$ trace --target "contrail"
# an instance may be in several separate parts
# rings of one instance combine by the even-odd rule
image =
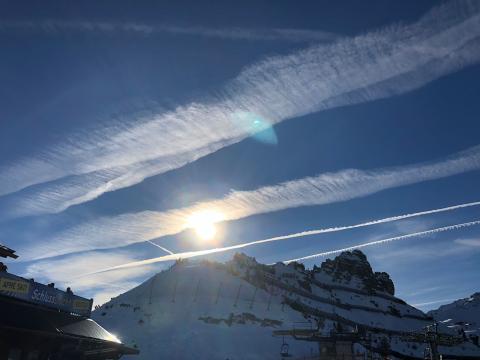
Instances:
[[[239,249],[247,247],[271,242],[285,240],[300,237],[342,231],[369,226],[396,221],[409,218],[426,215],[438,213],[476,206],[480,205],[480,201],[477,201],[436,209],[390,217],[358,224],[345,226],[313,230],[275,237],[225,247],[196,251],[178,253],[124,264],[104,269],[94,272],[86,274],[85,276],[108,271],[125,268],[140,266],[154,263],[195,257],[233,250]]]
[[[174,255],[175,254],[171,251],[158,244],[155,243],[149,240],[147,240],[147,242],[153,245],[170,254],[170,255]]]
[[[469,222],[442,227],[420,232],[379,240],[360,244],[348,247],[315,254],[302,257],[294,259],[282,261],[287,264],[291,262],[298,261],[302,261],[324,256],[328,256],[334,254],[370,246],[382,244],[389,242],[408,239],[414,237],[420,237],[436,233],[459,229],[462,228],[478,225],[480,224],[480,220]]]
[[[282,236],[274,237],[263,240],[259,240],[259,243],[273,241],[283,240],[326,233],[331,232],[335,232],[370,226],[385,223],[401,220],[409,218],[432,214],[455,210],[465,208],[476,206],[480,206],[480,201],[472,202],[436,209],[413,213],[389,217],[383,219],[375,220],[363,223],[352,225],[322,229],[313,230],[300,232]]]
[[[24,30],[31,31],[43,31],[47,33],[68,32],[74,31],[85,32],[92,32],[109,34],[120,33],[129,33],[138,34],[142,36],[149,36],[157,34],[166,34],[196,36],[203,37],[233,40],[264,41],[282,41],[298,43],[311,42],[329,42],[337,39],[341,36],[330,32],[319,30],[293,29],[285,28],[253,28],[255,29],[234,27],[228,28],[213,28],[198,26],[183,26],[167,24],[128,22],[112,22],[90,21],[48,19],[39,21],[11,20],[0,20],[0,31]]]

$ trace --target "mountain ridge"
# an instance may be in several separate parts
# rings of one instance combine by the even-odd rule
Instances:
[[[456,300],[451,303],[440,306],[438,309],[429,311],[427,314],[431,316],[436,320],[444,324],[448,327],[455,330],[464,337],[470,337],[478,342],[478,338],[480,335],[480,292],[477,292],[468,297]]]
[[[179,260],[171,268],[156,275],[137,287],[101,306],[93,314],[94,319],[113,331],[129,344],[140,347],[141,353],[137,359],[150,359],[163,356],[184,359],[277,359],[286,336],[291,355],[296,357],[317,355],[320,349],[314,341],[295,340],[294,331],[317,336],[327,337],[343,332],[356,339],[351,347],[352,356],[372,351],[387,351],[393,356],[406,359],[423,358],[423,329],[433,323],[433,318],[396,297],[394,284],[387,273],[373,271],[365,255],[359,250],[346,252],[309,270],[299,263],[265,265],[243,254],[235,254],[231,260],[225,263]],[[440,335],[453,343],[449,346],[440,345],[439,349],[445,356],[480,357],[480,348],[459,337],[458,333],[444,324],[439,324]]]

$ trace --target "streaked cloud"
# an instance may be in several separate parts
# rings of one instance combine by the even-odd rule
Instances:
[[[88,254],[75,254],[62,259],[47,260],[36,262],[28,266],[24,275],[26,278],[34,278],[39,281],[47,282],[48,281],[55,282],[57,286],[65,288],[69,286],[80,291],[83,290],[89,290],[98,286],[102,287],[106,284],[112,283],[114,287],[118,287],[122,288],[121,283],[131,279],[148,273],[152,268],[135,269],[134,271],[126,271],[99,277],[76,279],[88,269],[94,271],[103,268],[107,264],[114,266],[127,262],[134,261],[134,257],[126,251],[115,251],[106,253],[96,252],[92,252]]]
[[[26,189],[19,194],[12,194],[8,196],[0,197],[0,219],[6,220],[24,216],[32,216],[51,213],[59,213],[74,205],[80,204],[94,199],[104,193],[113,191],[136,184],[151,176],[159,174],[178,168],[203,156],[212,153],[232,142],[225,141],[208,145],[208,146],[190,151],[185,153],[119,167],[96,171],[90,173],[74,176],[70,176]],[[51,170],[47,165],[44,169],[46,175]]]
[[[79,32],[94,32],[106,34],[128,33],[149,36],[161,34],[181,35],[214,38],[229,40],[270,41],[281,41],[297,43],[314,42],[329,42],[338,38],[338,35],[327,31],[298,29],[266,28],[242,28],[238,27],[222,28],[214,28],[202,26],[183,26],[168,24],[147,23],[133,22],[113,22],[70,20],[60,20],[50,19],[41,21],[15,20],[0,20],[0,31],[24,30],[31,31],[42,31],[48,33],[59,33],[76,31]]]
[[[466,172],[480,169],[480,147],[476,146],[438,161],[391,168],[364,171],[355,169],[349,169],[286,182],[249,191],[233,191],[222,199],[201,202],[185,208],[175,209],[162,212],[148,211],[124,214],[112,217],[105,217],[77,225],[46,240],[35,242],[17,250],[23,254],[23,259],[37,259],[81,251],[124,246],[182,232],[189,227],[189,218],[203,211],[211,211],[222,214],[224,221],[234,220],[254,215],[303,206],[321,205],[344,201],[370,195],[388,189],[446,177]]]
[[[425,302],[413,304],[411,305],[413,306],[421,308],[426,306],[436,304],[443,303],[447,303],[452,302],[457,300],[459,300],[454,298],[451,298],[447,299],[436,300]]]
[[[440,77],[477,62],[480,58],[480,3],[474,2],[450,2],[435,9],[414,24],[394,26],[352,38],[341,39],[333,44],[316,45],[290,55],[268,58],[245,69],[223,88],[192,103],[181,105],[170,111],[158,109],[134,114],[125,114],[123,120],[83,133],[73,134],[62,142],[41,151],[39,155],[17,160],[0,168],[1,196],[29,188],[7,199],[7,217],[59,212],[73,205],[92,200],[105,192],[136,184],[146,178],[180,167],[201,157],[263,131],[273,131],[272,126],[284,120],[334,107],[374,100],[410,91]]]
[[[472,239],[457,239],[456,238],[455,243],[469,247],[480,247],[480,239],[474,238],[470,238]]]
[[[94,293],[94,294],[90,297],[94,299],[93,306],[105,304],[113,298],[118,296],[124,293],[130,289],[140,284],[132,284],[132,285],[124,290],[112,289],[101,289]]]
[[[391,267],[395,264],[416,263],[420,261],[438,261],[439,258],[456,256],[456,257],[467,254],[468,255],[472,254],[472,250],[467,247],[457,245],[455,240],[451,241],[443,242],[441,246],[436,243],[412,245],[408,247],[403,247],[399,249],[396,249],[392,252],[380,252],[369,256],[377,261],[388,263]],[[431,234],[431,238],[435,237],[435,233]]]
[[[70,286],[74,292],[79,293],[83,296],[93,296],[96,304],[101,303],[136,286],[141,282],[138,278],[143,277],[157,269],[153,267],[144,267],[111,273],[98,274],[91,277],[79,277],[79,275],[84,274],[87,269],[95,271],[101,269],[107,264],[113,266],[136,260],[131,253],[124,251],[116,251],[107,253],[93,252],[86,254],[75,254],[62,259],[46,260],[37,262],[28,266],[23,276],[27,278],[32,278],[45,283],[54,282],[56,287],[63,289]]]
[[[444,290],[446,288],[443,286],[435,286],[431,287],[427,287],[427,288],[422,287],[415,291],[404,295],[401,297],[412,297],[422,295],[424,295],[428,293],[435,292],[440,290]]]

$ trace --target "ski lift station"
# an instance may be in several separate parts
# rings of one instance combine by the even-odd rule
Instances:
[[[114,336],[90,318],[93,300],[74,295],[70,289],[63,291],[55,288],[53,284],[46,285],[8,273],[6,266],[0,262],[0,360],[95,360],[118,359],[124,355],[135,355],[140,351],[125,346]],[[0,244],[0,257],[7,258],[18,258],[14,251]]]

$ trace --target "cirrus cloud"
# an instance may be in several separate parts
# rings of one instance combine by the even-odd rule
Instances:
[[[331,44],[315,45],[286,56],[271,57],[245,68],[239,75],[217,91],[190,103],[179,105],[169,111],[157,109],[124,115],[121,121],[84,132],[73,134],[62,142],[48,147],[34,155],[0,167],[0,195],[14,194],[6,200],[5,218],[61,212],[71,206],[92,200],[106,192],[133,185],[147,178],[182,166],[260,132],[268,130],[277,123],[334,107],[370,101],[404,93],[422,86],[440,77],[480,61],[480,3],[473,1],[453,1],[438,7],[413,24],[393,26],[351,38],[343,38]]]

